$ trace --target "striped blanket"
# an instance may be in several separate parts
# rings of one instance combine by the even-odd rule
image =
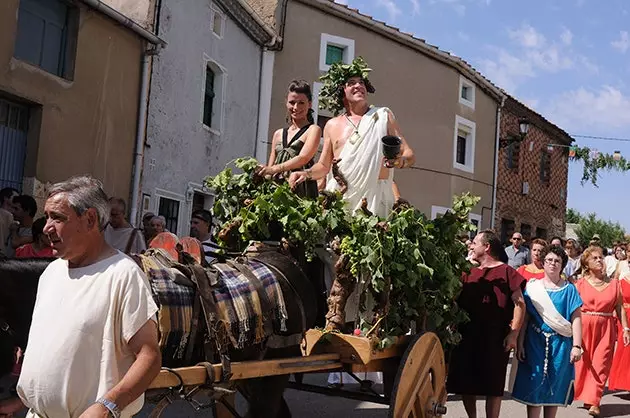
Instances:
[[[162,353],[163,365],[167,367],[175,367],[184,366],[183,362],[191,331],[195,288],[176,284],[177,276],[183,274],[173,267],[173,263],[163,249],[150,249],[143,255],[139,256],[143,269],[148,277],[155,302],[159,308],[158,317],[158,327],[160,335],[159,345]]]
[[[262,263],[252,260],[241,261],[248,267],[260,283],[264,294],[260,295],[253,285],[245,275],[230,265],[221,263],[212,265],[220,272],[220,280],[214,291],[218,316],[233,346],[240,349],[252,344],[257,344],[275,332],[286,331],[287,311],[280,286],[272,272]],[[267,312],[263,308],[266,304],[260,299],[266,297],[268,302]]]
[[[286,331],[287,312],[281,289],[274,274],[263,264],[257,261],[240,259],[240,262],[247,266],[260,285],[263,295],[260,295],[256,288],[245,275],[231,265],[222,263],[213,264],[207,271],[209,276],[218,275],[218,282],[211,288],[215,301],[216,319],[220,326],[210,331],[220,347],[229,342],[232,346],[238,349],[261,342],[271,334]],[[148,249],[145,254],[134,256],[148,276],[154,299],[159,308],[158,319],[163,365],[167,367],[182,367],[191,333],[193,309],[196,292],[196,288],[180,284],[188,280],[181,280],[182,272],[176,268],[177,263],[172,261],[164,249]],[[265,305],[260,297],[265,297],[268,302],[266,310]]]

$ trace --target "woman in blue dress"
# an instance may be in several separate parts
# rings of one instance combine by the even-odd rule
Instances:
[[[581,358],[581,307],[582,301],[575,286],[560,276],[569,258],[562,248],[555,246],[547,249],[543,258],[545,275],[542,279],[529,281],[524,292],[526,307],[526,319],[519,336],[517,355],[519,363],[512,395],[514,399],[526,405],[528,418],[538,418],[544,406],[544,418],[552,418],[556,416],[558,406],[565,407],[573,401],[573,383],[575,378],[574,363]]]

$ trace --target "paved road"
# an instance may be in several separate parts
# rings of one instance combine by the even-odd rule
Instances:
[[[388,406],[369,402],[353,400],[288,389],[285,395],[294,418],[388,418]],[[630,417],[630,393],[626,392],[605,394],[602,405],[602,417]],[[184,418],[192,418],[213,417],[210,412],[196,413],[187,405],[180,402],[171,406],[163,416],[167,418],[173,417]],[[511,400],[504,400],[502,408],[501,417],[526,417],[525,406]],[[449,396],[447,404],[448,412],[446,418],[467,418],[466,414],[461,401],[456,396]],[[559,409],[558,418],[570,418],[589,417],[587,411],[581,407],[581,402],[576,402],[571,407]],[[305,377],[305,382],[325,386],[327,374],[312,374]],[[477,406],[478,414],[480,418],[485,416],[483,403],[479,401]],[[344,389],[360,392],[357,384],[346,384]],[[239,411],[244,411],[244,405],[242,401],[237,404]],[[149,416],[146,407],[141,417]]]

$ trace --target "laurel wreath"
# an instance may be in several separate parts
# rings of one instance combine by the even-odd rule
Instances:
[[[375,89],[368,79],[368,75],[372,71],[362,57],[358,57],[353,60],[351,64],[337,63],[332,64],[326,74],[322,75],[320,79],[323,83],[319,96],[319,108],[328,110],[336,116],[344,109],[343,98],[343,85],[352,77],[361,77],[364,81],[366,88],[369,93],[374,93]]]

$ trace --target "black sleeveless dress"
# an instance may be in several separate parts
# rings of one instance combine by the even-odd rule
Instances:
[[[303,126],[288,142],[288,128],[284,128],[282,132],[282,143],[276,145],[276,157],[274,163],[276,165],[283,163],[299,155],[305,143],[300,138],[308,129],[312,125],[310,124]],[[294,191],[299,197],[318,198],[318,193],[317,182],[313,180],[308,180],[298,185],[297,185]],[[298,171],[311,168],[314,164],[312,159],[302,167],[292,171]]]

